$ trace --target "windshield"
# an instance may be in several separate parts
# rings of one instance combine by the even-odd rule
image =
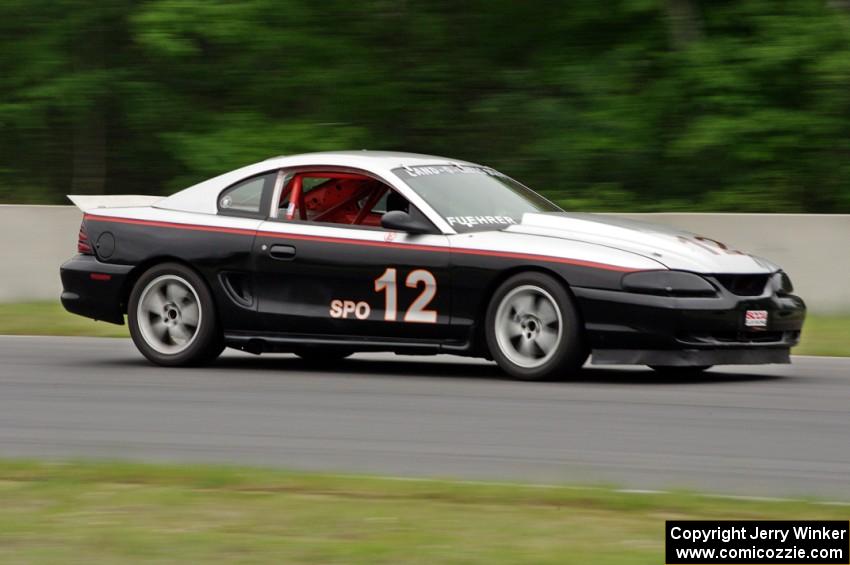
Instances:
[[[524,213],[533,212],[556,212],[561,211],[558,207],[533,191],[504,175],[487,167],[459,165],[436,165],[430,166],[402,167],[393,171],[409,185],[458,232],[501,229],[511,224],[519,223]]]

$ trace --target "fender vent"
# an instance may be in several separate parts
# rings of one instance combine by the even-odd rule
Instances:
[[[254,307],[254,295],[251,275],[247,273],[231,272],[220,273],[219,277],[223,287],[228,295],[234,302],[243,307],[250,308]]]

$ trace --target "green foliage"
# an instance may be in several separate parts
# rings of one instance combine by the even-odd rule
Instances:
[[[466,2],[365,0],[361,2],[288,0],[150,0],[132,3],[126,0],[0,0],[0,201],[60,202],[67,192],[165,193],[268,156],[308,151],[350,148],[394,149],[450,155],[491,164],[575,210],[703,210],[763,212],[850,212],[850,28],[850,11],[840,2],[752,0],[632,0],[555,2],[496,0]]]

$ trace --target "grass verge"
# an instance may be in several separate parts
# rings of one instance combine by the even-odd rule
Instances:
[[[665,494],[619,493],[609,489],[472,484],[446,481],[408,481],[289,473],[280,471],[210,467],[185,467],[116,463],[51,463],[0,461],[0,562],[52,563],[72,560],[87,563],[142,562],[228,562],[416,564],[451,563],[559,563],[630,564],[663,562],[663,531],[665,519],[847,519],[847,508],[804,502],[730,500],[683,493]]]
[[[0,303],[0,335],[46,335],[69,336],[108,337],[130,337],[126,325],[122,326],[96,321],[69,313],[62,306],[59,302],[47,301],[40,302]]]
[[[110,337],[128,337],[127,327],[101,322],[97,322],[66,312],[58,302],[32,302],[28,303],[0,303],[0,334],[13,335],[48,335]],[[794,354],[811,355],[850,356],[850,315],[842,316],[809,316],[805,324],[801,344],[793,350]]]

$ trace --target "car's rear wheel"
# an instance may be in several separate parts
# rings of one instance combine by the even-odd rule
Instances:
[[[570,296],[562,284],[551,276],[536,271],[515,275],[504,282],[494,293],[487,310],[485,325],[486,340],[492,356],[502,369],[513,377],[524,380],[548,380],[567,377],[577,371],[588,357],[583,341],[583,330],[580,319]]]
[[[136,346],[145,357],[156,364],[167,366],[182,366],[202,364],[215,359],[222,351],[224,346],[211,293],[199,275],[186,266],[176,263],[165,263],[153,267],[141,275],[135,284],[131,293],[128,308],[128,322],[131,336]]]

